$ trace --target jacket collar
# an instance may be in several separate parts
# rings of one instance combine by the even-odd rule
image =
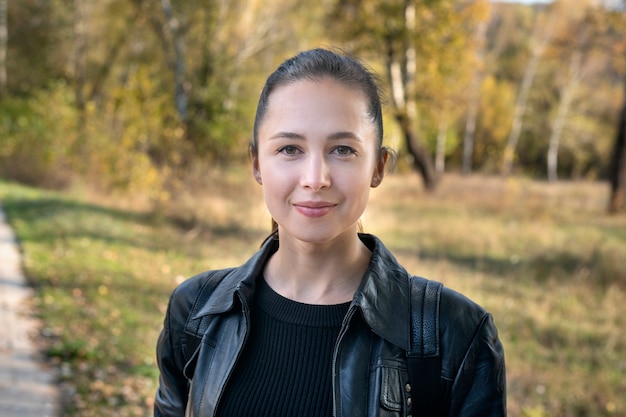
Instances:
[[[360,234],[359,237],[372,252],[370,264],[353,299],[351,308],[358,308],[365,322],[373,332],[405,350],[409,350],[410,324],[410,291],[408,274],[378,238],[368,234]],[[268,239],[261,248],[243,265],[234,269],[222,279],[205,305],[200,308],[194,319],[208,315],[221,314],[233,308],[237,295],[248,304],[254,294],[256,278],[262,275],[262,271],[268,259],[278,248],[278,240]]]
[[[372,252],[370,264],[355,295],[353,302],[360,308],[362,316],[373,332],[379,336],[408,351],[410,346],[410,284],[408,272],[402,267],[391,253],[378,238],[373,235],[361,234],[360,238]]]

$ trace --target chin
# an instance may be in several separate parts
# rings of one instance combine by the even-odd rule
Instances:
[[[301,229],[293,233],[287,232],[288,235],[297,240],[312,244],[325,244],[335,240],[344,238],[348,234],[356,236],[357,232],[356,228],[353,230],[324,230],[319,227],[315,228],[311,228],[308,230],[303,230]]]

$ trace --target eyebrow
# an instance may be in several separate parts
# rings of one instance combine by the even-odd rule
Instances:
[[[272,135],[269,139],[302,139],[306,138],[302,135],[294,132],[279,132],[277,133]]]
[[[328,136],[328,140],[333,140],[350,139],[361,142],[362,140],[360,137],[352,132],[346,131],[340,131],[332,134]],[[293,132],[278,132],[270,137],[270,139],[294,139],[301,140],[305,139],[305,136],[301,134]]]

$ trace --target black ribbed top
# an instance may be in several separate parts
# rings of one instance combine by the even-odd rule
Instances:
[[[255,301],[251,307],[251,333],[218,406],[218,416],[240,417],[261,416],[270,417],[319,416],[332,417],[332,382],[331,371],[332,354],[342,321],[351,303],[335,305],[314,305],[299,303],[288,299],[275,292],[266,284],[264,279],[260,279]]]

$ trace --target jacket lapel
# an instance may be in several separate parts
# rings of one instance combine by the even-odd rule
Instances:
[[[378,238],[372,235],[360,235],[361,239],[372,251],[372,258],[368,269],[355,296],[354,302],[360,307],[363,318],[374,333],[405,350],[409,350],[410,344],[410,297],[409,274],[397,261]]]

